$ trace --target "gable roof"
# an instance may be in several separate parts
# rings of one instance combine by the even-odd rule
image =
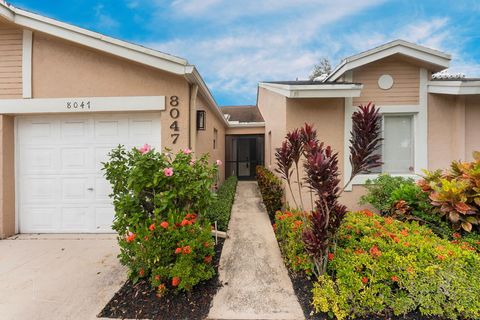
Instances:
[[[307,81],[286,81],[264,82],[260,82],[258,86],[260,87],[284,96],[288,98],[330,98],[359,97],[363,86],[363,84],[339,82],[330,82],[326,83],[321,81],[313,81],[309,80]]]
[[[198,72],[194,65],[190,65],[186,59],[181,58],[142,46],[108,36],[72,25],[46,17],[15,7],[7,3],[3,0],[0,0],[0,17],[8,21],[25,28],[41,32],[72,42],[82,45],[132,61],[175,74],[184,76],[188,82],[198,85],[199,92],[208,102],[213,111],[227,127],[228,125],[216,102],[203,79]]]
[[[380,46],[346,58],[329,74],[323,82],[330,82],[335,81],[348,71],[378,60],[397,54],[409,57],[423,62],[429,65],[431,71],[436,72],[440,71],[449,67],[449,63],[451,59],[451,55],[403,40],[395,40]]]

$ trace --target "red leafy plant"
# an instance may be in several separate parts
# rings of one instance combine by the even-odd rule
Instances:
[[[338,165],[338,154],[328,145],[318,140],[316,131],[312,125],[307,124],[299,130],[297,129],[289,133],[276,155],[278,171],[287,182],[291,192],[290,181],[294,163],[299,176],[298,165],[302,154],[304,158],[303,167],[306,174],[305,181],[308,187],[315,196],[315,204],[314,209],[309,216],[309,222],[303,232],[302,238],[307,251],[313,259],[317,275],[325,274],[330,251],[334,250],[337,232],[347,211],[346,207],[339,202],[339,198],[347,186],[355,176],[361,173],[368,173],[372,169],[382,165],[381,156],[375,152],[381,147],[381,116],[374,104],[370,103],[365,106],[359,106],[352,116],[352,127],[350,143],[350,161],[352,169],[351,175],[346,186],[340,187],[340,173]],[[301,199],[301,187],[299,183],[299,195]]]

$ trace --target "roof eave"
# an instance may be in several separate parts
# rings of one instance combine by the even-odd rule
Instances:
[[[250,128],[261,127],[265,127],[265,122],[241,122],[237,123],[233,122],[229,122],[229,127],[232,128]]]
[[[433,81],[428,81],[428,92],[435,94],[460,95],[480,95],[480,81],[472,81],[466,82],[460,81]]]
[[[336,67],[333,71],[323,82],[335,81],[339,78],[346,72],[372,62],[397,54],[404,55],[429,64],[433,67],[432,71],[437,72],[445,69],[449,67],[451,58],[451,55],[435,50],[414,44],[401,40],[397,40],[373,49],[344,59],[340,65]]]
[[[363,85],[359,84],[330,84],[320,83],[317,85],[289,85],[281,84],[263,83],[259,83],[259,87],[261,87],[289,98],[337,98],[358,97],[360,96]]]

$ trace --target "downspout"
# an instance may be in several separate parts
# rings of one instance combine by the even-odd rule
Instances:
[[[190,88],[189,115],[189,148],[193,151],[195,152],[196,146],[196,139],[197,129],[196,125],[197,121],[196,114],[196,100],[198,92],[198,85],[196,84],[192,84],[191,83]]]

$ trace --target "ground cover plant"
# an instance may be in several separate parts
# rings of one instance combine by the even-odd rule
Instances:
[[[428,228],[420,225],[416,222],[406,223],[390,218],[381,217],[368,211],[349,213],[340,229],[335,254],[330,257],[331,261],[327,274],[320,276],[313,290],[313,304],[317,311],[328,312],[340,319],[371,314],[387,314],[402,315],[417,310],[424,316],[438,316],[451,319],[461,318],[468,319],[478,319],[480,315],[480,276],[480,257],[473,248],[461,246],[439,238]]]
[[[220,187],[217,192],[217,197],[205,214],[205,217],[211,222],[217,221],[217,228],[223,231],[227,231],[232,207],[235,196],[236,188],[238,180],[236,176],[231,176],[224,181]]]
[[[214,245],[211,233],[211,223],[202,217],[216,198],[212,190],[217,171],[217,165],[210,165],[206,156],[196,159],[188,148],[175,154],[168,152],[157,152],[147,145],[140,148],[127,151],[121,146],[111,151],[108,162],[104,164],[105,176],[112,186],[112,196],[115,209],[113,228],[118,234],[118,241],[121,251],[119,256],[121,263],[128,267],[130,279],[135,283],[140,279],[146,279],[161,297],[169,288],[179,291],[192,289],[197,284],[213,277],[215,272],[211,264],[214,253]]]
[[[262,199],[271,220],[273,221],[276,212],[282,209],[283,205],[283,200],[284,196],[282,184],[281,180],[277,177],[274,173],[262,166],[256,166],[256,175],[257,181],[262,197]]]

